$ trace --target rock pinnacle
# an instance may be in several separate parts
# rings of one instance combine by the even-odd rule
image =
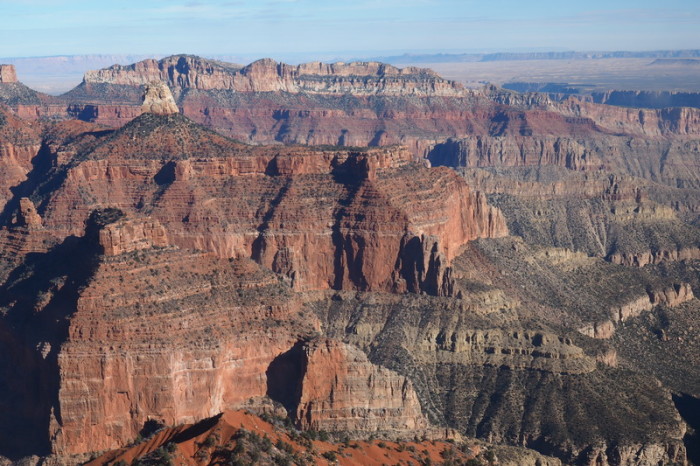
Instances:
[[[179,110],[170,90],[166,84],[162,82],[151,82],[145,86],[143,97],[142,111],[145,113],[150,113],[162,115],[166,115],[178,113]]]

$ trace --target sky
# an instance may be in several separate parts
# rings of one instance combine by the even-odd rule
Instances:
[[[115,1],[93,0],[66,1],[32,0],[10,1],[0,0],[0,57],[15,57],[96,54],[160,54],[190,53],[202,55],[267,56],[280,59],[297,55],[307,57],[377,56],[400,53],[453,53],[487,51],[567,50],[588,51],[684,49],[700,49],[700,0],[589,0],[578,2],[567,1],[487,0],[267,0],[199,1],[127,0]]]

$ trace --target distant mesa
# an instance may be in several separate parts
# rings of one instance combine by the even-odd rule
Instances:
[[[147,84],[145,86],[143,97],[142,111],[145,113],[150,113],[160,115],[167,115],[179,113],[179,110],[171,92],[169,88],[165,83],[155,81]]]
[[[0,64],[0,83],[17,83],[17,78],[16,73],[14,65],[6,64]]]
[[[434,96],[461,96],[465,92],[462,85],[440,78],[433,70],[410,67],[401,69],[378,62],[360,62],[327,64],[316,62],[294,65],[279,63],[271,59],[258,60],[244,67],[187,55],[175,55],[158,61],[151,59],[126,66],[116,65],[105,69],[86,72],[81,90],[93,92],[83,88],[100,84],[137,86],[156,81],[166,82],[177,94],[182,89],[215,90],[228,90],[238,92],[277,92],[321,94],[391,95]]]

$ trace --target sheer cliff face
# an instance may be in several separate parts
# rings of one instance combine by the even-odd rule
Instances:
[[[51,266],[13,278],[3,289],[3,306],[8,310],[0,329],[14,328],[15,350],[4,355],[2,361],[37,347],[34,365],[25,364],[20,383],[38,377],[46,381],[35,391],[13,395],[26,397],[27,406],[5,407],[2,416],[2,430],[9,428],[11,416],[20,415],[31,431],[29,446],[20,438],[13,446],[2,444],[3,450],[20,455],[46,448],[63,455],[119,447],[136,437],[146,421],[153,420],[171,425],[212,416],[247,399],[267,394],[265,371],[273,359],[303,335],[314,332],[314,320],[301,316],[297,299],[275,275],[246,259],[231,261],[207,253],[181,250],[168,245],[167,231],[154,220],[113,218],[96,226],[92,216],[85,237],[36,257]],[[22,290],[28,281],[40,286],[45,279],[50,285],[36,302],[22,297]],[[30,416],[21,411],[29,406],[34,410]]]
[[[296,389],[292,415],[302,428],[335,432],[349,431],[365,434],[404,435],[411,432],[415,435],[428,432],[429,424],[421,410],[420,403],[411,383],[407,378],[385,368],[371,363],[359,348],[338,341],[322,339],[307,343],[296,351],[300,370],[296,388],[292,380],[280,381]]]
[[[41,146],[41,138],[40,129],[36,126],[28,124],[18,118],[6,107],[0,105],[0,202],[4,205],[12,196],[10,189],[21,183],[32,168],[32,160],[39,151]]]

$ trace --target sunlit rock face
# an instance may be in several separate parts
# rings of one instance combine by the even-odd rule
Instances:
[[[156,81],[146,84],[144,92],[142,108],[143,112],[147,113],[151,113],[159,115],[166,115],[178,113],[179,110],[170,90],[165,83]]]

